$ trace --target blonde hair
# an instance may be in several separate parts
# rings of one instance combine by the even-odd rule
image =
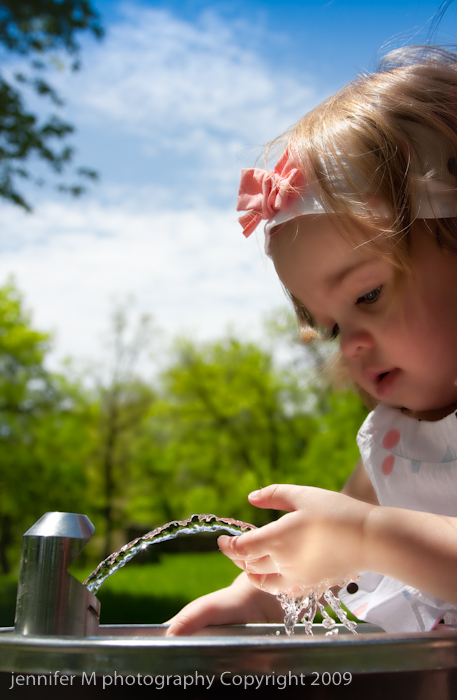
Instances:
[[[457,186],[457,55],[440,47],[410,47],[394,51],[385,56],[376,73],[362,75],[314,109],[271,145],[273,149],[287,147],[328,210],[339,214],[352,224],[349,228],[352,236],[359,243],[365,239],[362,229],[369,225],[380,232],[379,242],[390,241],[389,259],[400,275],[411,273],[411,230],[416,209],[414,181],[439,179]],[[434,219],[433,228],[438,244],[457,253],[457,219]],[[302,332],[307,336],[314,323],[301,303],[291,295]],[[335,358],[339,379],[344,379],[341,359]],[[436,157],[424,158],[424,141],[426,152]],[[379,215],[379,202],[387,214]]]

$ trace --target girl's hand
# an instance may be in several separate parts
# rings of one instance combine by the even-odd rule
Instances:
[[[168,621],[170,625],[165,636],[173,636],[190,635],[209,625],[223,625],[228,624],[282,622],[285,617],[278,601],[268,593],[259,590],[250,584],[244,572],[228,587],[209,594],[193,601],[186,606],[175,616]]]
[[[308,591],[324,581],[330,586],[346,578],[354,578],[359,572],[367,569],[366,545],[364,531],[367,517],[376,506],[359,501],[342,494],[311,487],[288,485],[271,485],[249,495],[250,502],[257,507],[291,511],[279,519],[260,528],[236,537],[220,536],[218,542],[221,551],[246,572],[248,580],[255,586],[271,593],[289,592],[298,595],[302,586]]]

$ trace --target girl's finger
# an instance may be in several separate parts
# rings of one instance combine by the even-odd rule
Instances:
[[[235,562],[240,559],[246,561],[255,559],[259,559],[270,554],[269,549],[269,545],[270,525],[275,525],[272,523],[256,530],[253,530],[243,535],[230,537],[230,536],[221,535],[217,541],[219,549],[229,558]]]
[[[247,560],[245,563],[245,569],[244,569],[247,573],[260,574],[279,574],[280,572],[279,565],[275,562],[271,556],[266,556],[261,558],[253,560]]]
[[[277,596],[280,592],[285,592],[290,586],[279,573],[271,574],[252,573],[246,572],[248,580],[255,586],[260,589]]]
[[[273,484],[266,487],[250,493],[248,497],[249,501],[256,507],[288,511],[293,511],[297,509],[303,499],[304,487],[288,484]]]
[[[220,551],[226,556],[231,559],[233,563],[241,569],[244,570],[245,568],[246,561],[245,557],[241,557],[240,554],[234,551],[233,544],[232,540],[236,539],[236,537],[231,537],[223,535],[219,537],[217,541]]]
[[[174,636],[189,635],[209,625],[221,625],[241,623],[256,620],[250,619],[250,609],[244,605],[242,601],[237,606],[232,604],[233,598],[237,594],[230,587],[215,592],[193,601],[186,606],[176,615],[168,621],[169,626],[166,632],[166,636]]]

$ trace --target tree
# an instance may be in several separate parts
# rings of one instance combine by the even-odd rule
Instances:
[[[103,35],[98,15],[87,0],[0,0],[0,42],[6,54],[20,55],[28,60],[28,71],[17,70],[12,80],[7,80],[4,75],[0,75],[0,196],[28,210],[30,206],[18,187],[18,180],[29,180],[41,185],[42,180],[33,176],[30,167],[30,160],[35,159],[44,163],[60,176],[72,160],[73,151],[66,143],[66,139],[73,131],[73,126],[53,114],[43,121],[25,107],[27,88],[38,96],[49,98],[54,106],[62,106],[62,100],[49,83],[43,79],[43,74],[56,60],[55,53],[64,51],[70,58],[72,71],[80,67],[79,57],[80,47],[76,38],[82,32],[89,32],[98,38]],[[78,195],[84,191],[80,178],[96,179],[96,173],[91,169],[80,167],[76,172],[78,182],[59,184],[58,189]]]
[[[233,338],[198,346],[188,341],[181,341],[177,346],[175,362],[162,374],[160,399],[153,404],[142,440],[138,445],[134,464],[137,478],[131,482],[138,487],[131,500],[131,516],[150,523],[185,517],[194,512],[212,512],[248,520],[254,518],[259,524],[278,516],[276,512],[259,511],[249,505],[246,498],[249,491],[272,482],[297,480],[297,463],[306,448],[313,422],[305,405],[305,395],[292,375],[275,369],[271,356],[252,343],[243,343]]]
[[[98,378],[95,392],[98,409],[95,443],[95,457],[92,470],[92,478],[97,506],[103,517],[105,538],[104,547],[104,556],[108,556],[112,551],[112,535],[114,530],[123,523],[129,485],[129,475],[132,459],[132,444],[142,426],[142,422],[154,400],[154,391],[137,373],[138,363],[143,353],[150,345],[153,331],[151,318],[146,315],[141,316],[132,329],[129,320],[131,309],[128,303],[117,305],[112,315],[108,344],[109,352],[106,363],[104,378]]]
[[[314,417],[314,424],[311,438],[306,451],[299,462],[299,468],[302,474],[302,483],[332,490],[341,490],[360,458],[356,437],[358,431],[368,412],[359,396],[350,391],[327,392],[324,411],[317,411]]]
[[[313,420],[310,440],[299,462],[300,482],[332,490],[340,490],[352,472],[360,457],[356,441],[357,432],[368,412],[360,396],[348,388],[333,389],[329,385],[331,374],[328,363],[337,357],[338,344],[316,342],[304,345],[300,338],[295,315],[287,309],[280,309],[266,319],[266,332],[275,339],[280,339],[293,351],[288,356],[288,361],[307,383],[310,397],[314,399],[311,412]]]
[[[86,507],[85,463],[89,443],[88,414],[80,389],[59,376],[48,372],[43,365],[49,347],[50,336],[34,329],[19,292],[11,282],[0,288],[0,568],[5,573],[9,572],[11,555],[18,552],[22,534],[47,510],[63,510],[83,512]]]

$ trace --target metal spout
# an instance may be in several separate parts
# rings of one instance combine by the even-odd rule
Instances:
[[[49,635],[88,637],[98,634],[100,608],[100,601],[66,570],[91,538],[95,528],[85,515],[60,512],[47,512],[24,534],[16,606],[15,633],[26,636]]]

